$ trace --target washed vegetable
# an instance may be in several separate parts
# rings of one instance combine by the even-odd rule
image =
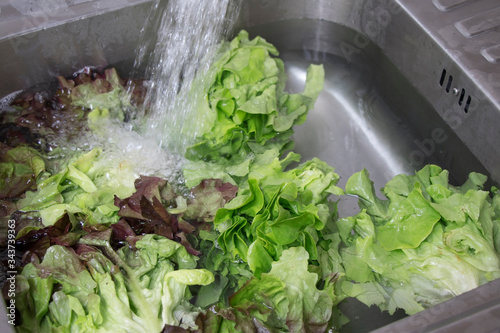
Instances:
[[[305,252],[307,267],[316,277],[319,284],[327,285],[334,275],[331,271],[323,272],[318,262],[318,245],[325,241],[319,231],[324,229],[327,224],[332,224],[336,211],[334,203],[328,201],[329,195],[343,193],[336,185],[339,176],[325,163],[315,159],[284,172],[283,167],[277,158],[272,165],[248,180],[248,187],[240,189],[237,196],[216,212],[212,231],[200,233],[202,240],[200,245],[203,253],[199,264],[215,273],[215,285],[203,287],[198,291],[196,304],[206,306],[216,304],[221,311],[233,311],[231,304],[232,294],[245,286],[252,279],[259,279],[271,271],[274,263],[281,259],[286,250],[295,251],[299,248]],[[328,293],[331,303],[333,303],[333,293]]]
[[[173,181],[152,172],[140,173],[126,154],[113,154],[108,129],[133,128],[128,122],[143,101],[143,84],[134,84],[131,93],[113,68],[102,72],[86,68],[71,78],[59,77],[60,87],[52,98],[45,93],[24,93],[13,103],[20,113],[3,116],[2,133],[9,134],[0,146],[0,220],[4,229],[8,220],[16,221],[16,248],[21,254],[16,284],[17,332],[337,332],[347,320],[337,305],[350,296],[393,313],[397,308],[413,314],[500,277],[500,190],[483,188],[487,177],[473,172],[462,186],[450,185],[447,171],[430,164],[413,175],[397,175],[382,188],[384,199],[378,197],[366,169],[349,177],[345,190],[337,186],[340,178],[333,167],[316,158],[304,162],[293,150],[293,127],[304,122],[323,86],[324,74],[322,65],[310,65],[303,93],[293,95],[284,91],[286,76],[277,49],[259,36],[251,40],[244,30],[230,42],[221,43],[221,51],[209,74],[210,81],[201,95],[194,121],[200,122],[195,142],[186,149],[180,180]],[[359,214],[338,219],[336,198],[345,194],[359,197]],[[73,133],[83,133],[97,140],[69,150],[59,146],[55,136],[73,140]]]
[[[59,76],[58,79],[60,86],[59,99],[65,104],[71,107],[76,107],[93,110],[96,109],[105,109],[112,113],[113,118],[123,121],[126,115],[130,110],[132,106],[131,101],[128,97],[126,87],[125,89],[126,82],[120,78],[115,68],[106,69],[102,75],[96,72],[92,72],[90,68],[86,68],[76,78],[67,80],[64,76]],[[135,97],[140,93],[136,92]],[[139,88],[141,85],[135,85]]]
[[[188,196],[178,195],[166,180],[153,177],[141,177],[135,183],[135,192],[129,197],[116,200],[115,212],[118,222],[93,225],[82,211],[76,212],[65,210],[64,215],[53,224],[45,227],[26,227],[18,233],[17,248],[26,251],[23,258],[26,264],[18,278],[16,299],[23,323],[18,331],[42,332],[59,329],[66,331],[87,331],[160,332],[166,325],[196,328],[195,320],[202,309],[189,302],[193,296],[187,286],[212,284],[214,277],[213,273],[197,266],[199,252],[188,240],[204,230],[210,230],[211,213],[233,198],[236,192],[235,186],[215,180],[207,180],[191,190]]]
[[[338,289],[341,295],[355,297],[368,305],[374,304],[392,313],[398,308],[404,309],[408,314],[413,314],[477,287],[500,276],[500,261],[498,235],[500,221],[498,213],[498,191],[494,188],[492,192],[482,190],[487,177],[476,173],[471,173],[468,180],[461,186],[450,186],[447,171],[435,165],[428,165],[413,175],[398,175],[388,182],[382,191],[386,199],[378,199],[368,173],[364,170],[351,176],[346,185],[346,193],[358,196],[361,212],[355,216],[341,219],[336,224],[342,242],[339,246],[340,262],[344,276],[343,281]]]
[[[85,216],[86,222],[90,224],[103,223],[114,223],[118,221],[117,208],[114,204],[114,196],[124,198],[131,195],[134,191],[135,174],[122,163],[115,167],[106,165],[102,157],[102,150],[96,148],[72,161],[58,173],[40,181],[37,185],[37,192],[26,192],[26,197],[18,202],[18,209],[25,212],[35,211],[41,217],[42,223],[46,226],[52,225],[66,213],[79,214]]]
[[[36,187],[36,180],[45,170],[45,162],[40,153],[36,150],[26,145],[22,145],[12,148],[4,144],[0,143],[0,200],[16,198],[26,191]]]
[[[80,239],[75,250],[59,245],[51,246],[40,263],[28,263],[17,277],[16,304],[22,316],[22,324],[16,329],[20,332],[46,332],[51,331],[74,332],[160,332],[165,325],[181,325],[185,327],[195,326],[194,320],[199,310],[189,303],[190,295],[187,285],[205,285],[213,282],[213,276],[209,271],[202,269],[195,269],[196,261],[181,244],[156,235],[146,235],[135,243],[135,249],[125,246],[115,251],[109,243],[110,231],[95,235],[91,233]]]
[[[311,259],[316,261],[317,255],[316,244],[318,240],[317,230],[322,230],[327,223],[331,221],[335,211],[328,203],[328,197],[332,194],[340,195],[343,191],[336,186],[338,175],[324,162],[314,159],[286,172],[279,169],[268,168],[266,173],[260,174],[260,178],[249,178],[248,183],[248,188],[240,191],[237,197],[217,212],[214,222],[214,226],[220,233],[218,243],[225,253],[231,253],[233,257],[248,262],[250,268],[257,277],[271,269],[272,262],[278,259],[284,249],[295,246],[302,246],[307,250]]]
[[[202,317],[203,322],[207,328],[206,332],[255,332],[265,328],[270,331],[283,332],[302,332],[305,328],[309,332],[324,332],[327,328],[332,313],[333,303],[328,290],[318,290],[317,285],[319,280],[317,274],[308,271],[309,253],[302,247],[293,247],[284,251],[279,259],[273,263],[270,271],[258,277],[254,277],[230,297],[230,309],[213,307]]]
[[[214,80],[208,88],[206,106],[199,109],[196,119],[201,119],[203,124],[202,130],[194,145],[187,148],[186,157],[190,162],[185,165],[183,171],[186,183],[190,187],[196,185],[202,178],[217,178],[240,185],[245,182],[253,167],[261,167],[261,155],[273,150],[275,158],[293,147],[292,135],[294,126],[304,122],[318,95],[323,88],[324,72],[322,65],[310,65],[303,94],[289,94],[284,91],[286,80],[283,61],[278,58],[278,50],[259,36],[250,41],[247,31],[241,31],[237,37],[222,46],[223,52],[219,59],[213,66]]]

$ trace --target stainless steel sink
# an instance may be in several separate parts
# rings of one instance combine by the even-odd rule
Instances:
[[[341,177],[341,187],[353,173],[366,167],[378,188],[398,173],[412,173],[428,163],[434,163],[449,170],[454,183],[461,184],[472,170],[488,175],[491,185],[500,184],[500,19],[500,5],[494,0],[244,0],[236,22],[235,31],[244,27],[252,36],[259,35],[276,45],[287,69],[290,91],[301,91],[307,66],[311,63],[323,63],[326,71],[325,88],[305,123],[295,129],[296,150],[306,159],[316,156],[334,166]],[[22,15],[27,30],[14,19],[2,21],[2,14],[16,15],[5,1],[1,1],[0,32],[9,31],[0,37],[0,96],[53,79],[56,74],[70,74],[86,65],[101,66],[114,65],[124,77],[130,72],[142,29],[153,1],[85,1],[68,1],[67,12],[59,11],[60,17],[38,14]],[[448,332],[459,324],[476,325],[475,332],[487,332],[499,327],[500,281],[497,280],[435,308],[404,319],[399,314],[391,317],[352,301],[343,305],[353,319],[344,332],[366,332],[379,328],[378,332]],[[342,198],[340,215],[353,215],[357,206],[353,198]],[[95,3],[105,4],[105,12],[95,8]]]

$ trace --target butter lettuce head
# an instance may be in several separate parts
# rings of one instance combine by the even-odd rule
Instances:
[[[238,178],[247,176],[256,156],[270,149],[276,149],[279,155],[294,146],[291,138],[294,126],[304,122],[323,86],[324,72],[322,65],[311,65],[308,71],[304,92],[300,94],[289,94],[284,91],[286,77],[282,60],[276,57],[278,53],[277,49],[259,36],[250,41],[247,31],[241,31],[237,37],[223,47],[224,51],[212,68],[214,80],[208,88],[206,102],[209,107],[200,107],[196,120],[206,119],[212,122],[211,126],[204,126],[204,132],[197,137],[194,145],[188,147],[185,156],[189,161],[183,170],[188,186],[194,186],[200,179],[199,172],[211,171],[211,175],[226,180],[231,179],[233,183],[238,183]]]
[[[354,174],[346,183],[346,193],[358,196],[361,212],[355,216],[341,219],[337,223],[339,235],[342,241],[339,247],[345,278],[338,293],[357,298],[368,305],[377,304],[381,309],[393,312],[398,308],[404,309],[408,314],[412,314],[473,289],[487,282],[500,277],[500,255],[496,239],[499,221],[495,208],[497,200],[496,188],[491,193],[482,189],[487,178],[474,172],[462,186],[452,186],[448,180],[448,172],[435,165],[428,165],[413,175],[397,175],[381,190],[387,199],[377,199],[373,185],[366,170]]]
[[[249,178],[247,187],[240,188],[237,196],[223,208],[218,210],[214,220],[214,226],[219,233],[218,244],[224,252],[248,263],[251,270],[257,276],[270,270],[273,261],[277,260],[285,249],[296,246],[303,246],[308,252],[311,260],[317,260],[317,253],[318,231],[323,229],[328,222],[332,220],[335,210],[329,202],[329,196],[333,194],[339,195],[343,192],[336,185],[339,179],[333,168],[320,160],[314,159],[284,172],[277,158],[275,168],[269,167],[253,174],[256,178]]]

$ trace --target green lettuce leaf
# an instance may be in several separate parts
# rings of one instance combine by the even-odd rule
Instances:
[[[37,191],[26,193],[26,198],[19,201],[18,208],[23,212],[35,211],[42,219],[42,223],[46,226],[52,225],[66,213],[79,214],[84,215],[87,223],[91,224],[104,223],[113,223],[118,221],[118,208],[114,204],[115,196],[123,198],[131,195],[134,191],[135,174],[125,168],[115,168],[104,165],[105,159],[102,154],[102,149],[96,148],[70,161],[61,171],[47,178],[40,180],[37,186]]]

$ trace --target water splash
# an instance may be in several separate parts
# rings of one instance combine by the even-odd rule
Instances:
[[[125,113],[136,112],[128,122],[120,123],[112,119],[99,121],[92,132],[83,132],[73,138],[65,135],[51,137],[48,146],[55,146],[57,151],[52,153],[53,169],[57,169],[57,163],[82,152],[98,147],[103,149],[103,163],[109,167],[125,166],[137,177],[141,175],[161,177],[179,185],[183,182],[181,170],[184,152],[187,146],[193,143],[199,128],[193,120],[197,101],[204,96],[203,87],[210,82],[209,69],[217,54],[218,46],[232,31],[232,27],[241,0],[157,0],[152,7],[147,23],[142,33],[142,44],[138,46],[134,69],[130,75],[132,78],[147,77],[148,93],[145,98],[144,107],[136,111],[127,109]],[[8,107],[17,92],[0,100],[0,110],[11,111]],[[129,85],[128,90],[130,95],[134,87]]]
[[[192,144],[198,133],[198,127],[194,120],[197,102],[202,98],[204,87],[210,83],[209,68],[216,56],[219,43],[228,35],[232,28],[239,1],[229,0],[171,0],[166,3],[160,0],[153,6],[149,21],[149,27],[143,31],[144,42],[139,49],[135,66],[136,70],[145,66],[145,75],[149,78],[148,89],[143,108],[137,112],[134,122],[140,132],[156,141],[162,147],[183,156],[186,147]]]
[[[17,110],[12,106],[11,105],[12,103],[16,98],[23,90],[21,90],[11,93],[4,97],[0,99],[0,111],[1,113],[6,112],[14,112]]]

